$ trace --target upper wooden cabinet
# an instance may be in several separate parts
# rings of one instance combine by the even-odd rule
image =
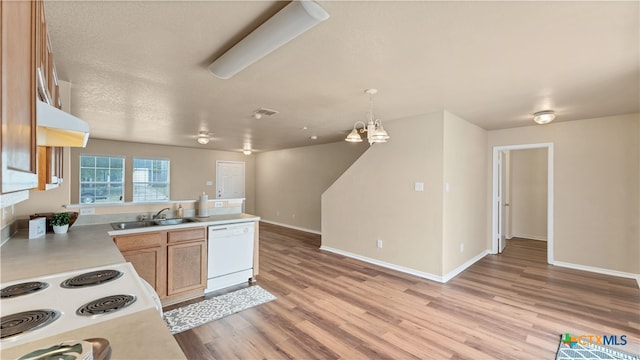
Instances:
[[[62,147],[38,146],[38,190],[47,190],[58,187],[62,183],[63,177],[63,154],[64,150]]]
[[[1,28],[1,53],[0,60],[2,71],[2,79],[0,88],[1,102],[2,126],[0,132],[2,153],[1,192],[6,193],[34,188],[38,185],[37,170],[36,127],[36,103],[37,83],[35,70],[36,66],[37,20],[43,3],[32,1],[1,1],[0,6]]]

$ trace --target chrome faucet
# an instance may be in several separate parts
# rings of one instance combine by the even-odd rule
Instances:
[[[170,210],[170,208],[166,208],[162,209],[152,216],[153,221],[154,220],[158,218],[159,216],[160,218],[161,213],[165,211]]]

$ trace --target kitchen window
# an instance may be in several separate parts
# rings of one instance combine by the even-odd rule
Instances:
[[[122,202],[124,193],[124,157],[118,156],[88,155],[84,154],[80,156],[80,188],[79,190],[81,203],[105,203]]]
[[[170,161],[166,159],[133,158],[133,202],[158,201],[163,201],[170,199]]]

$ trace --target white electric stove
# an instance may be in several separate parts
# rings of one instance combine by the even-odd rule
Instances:
[[[161,309],[154,292],[138,275],[130,262],[97,267],[2,283],[0,285],[0,312],[1,320],[0,337],[0,349],[5,349],[60,333],[106,321],[151,308]]]

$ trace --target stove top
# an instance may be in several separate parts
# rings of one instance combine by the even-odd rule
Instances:
[[[120,271],[112,269],[105,269],[101,270],[84,273],[65,280],[60,285],[61,287],[66,288],[79,288],[99,285],[113,280],[117,279],[124,274]]]
[[[10,298],[28,294],[36,292],[46,288],[50,285],[47,283],[36,281],[32,281],[28,282],[21,283],[14,285],[5,287],[0,290],[0,298]]]
[[[71,330],[128,315],[138,311],[157,307],[153,299],[130,263],[118,264],[50,275],[29,279],[24,279],[0,284],[2,296],[0,303],[1,330],[0,349],[4,349]]]
[[[60,318],[60,312],[53,310],[47,309],[45,310],[35,310],[22,312],[5,316],[2,317],[0,328],[0,338],[3,339],[10,338],[45,326]]]

